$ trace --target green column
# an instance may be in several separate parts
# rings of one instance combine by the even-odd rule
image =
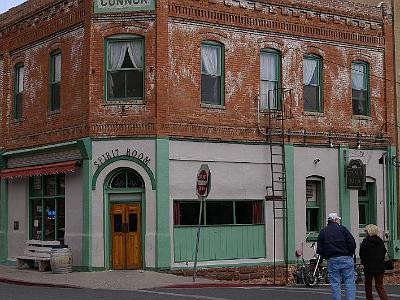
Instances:
[[[92,142],[90,138],[85,138],[78,141],[78,146],[80,150],[82,158],[82,169],[83,189],[82,193],[83,205],[83,220],[82,255],[82,263],[84,267],[91,269],[92,263],[91,245],[92,239],[92,226],[91,228],[92,220],[92,177]]]
[[[397,239],[397,197],[396,174],[396,168],[394,162],[392,161],[396,159],[396,149],[393,147],[389,147],[387,150],[386,168],[387,172],[386,177],[387,175],[386,194],[387,192],[386,202],[388,222],[388,228],[390,232],[390,240],[392,241]]]
[[[170,237],[169,222],[170,218],[169,209],[169,142],[168,138],[157,138],[156,141],[156,211],[156,269],[169,268],[171,264],[170,241]]]
[[[350,191],[346,187],[346,164],[348,160],[349,156],[349,151],[348,147],[339,147],[338,152],[338,165],[339,187],[339,207],[340,211],[339,213],[342,218],[341,224],[345,226],[351,231],[351,224],[350,220],[351,220],[350,197]]]
[[[285,164],[286,176],[287,208],[286,235],[287,233],[286,242],[286,259],[288,263],[292,263],[296,261],[295,253],[296,243],[296,226],[295,213],[294,190],[294,148],[292,144],[285,144]]]
[[[0,262],[3,262],[7,260],[8,256],[8,240],[7,236],[8,230],[8,200],[7,185],[7,181],[5,180],[0,180]]]

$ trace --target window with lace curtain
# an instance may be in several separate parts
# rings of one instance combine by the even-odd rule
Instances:
[[[320,57],[313,55],[305,55],[303,61],[303,93],[304,107],[304,111],[313,112],[323,112],[322,93],[322,60]]]
[[[214,105],[224,105],[223,92],[224,88],[223,83],[223,46],[218,43],[210,41],[202,42],[201,49],[201,103],[205,104]]]
[[[281,57],[280,52],[273,49],[265,49],[260,52],[260,109],[280,109],[281,95],[280,84],[281,62]]]
[[[144,41],[142,37],[134,36],[115,36],[106,40],[106,100],[109,101],[140,102],[144,100],[144,46]]]
[[[368,63],[358,61],[352,63],[352,103],[353,115],[362,115],[367,116],[370,114],[369,91],[369,67]]]

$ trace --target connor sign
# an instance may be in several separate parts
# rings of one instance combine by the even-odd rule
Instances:
[[[155,10],[155,0],[94,0],[94,13],[108,13],[119,12],[140,11],[144,11]]]

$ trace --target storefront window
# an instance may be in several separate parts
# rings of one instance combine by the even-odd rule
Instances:
[[[49,241],[57,240],[63,243],[64,239],[65,225],[65,174],[54,174],[52,175],[36,176],[30,178],[30,192],[29,196],[30,200],[30,239],[43,240]]]

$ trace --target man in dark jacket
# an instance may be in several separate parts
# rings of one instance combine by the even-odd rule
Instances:
[[[327,260],[328,264],[328,271],[332,294],[332,300],[341,300],[341,289],[340,285],[342,280],[344,281],[346,292],[346,300],[354,300],[356,293],[355,279],[354,262],[353,258],[356,247],[355,239],[354,238],[347,228],[339,224],[341,218],[335,213],[330,213],[328,216],[328,225],[320,231],[317,241],[317,253]]]
[[[380,299],[383,300],[387,300],[388,297],[384,289],[383,282],[385,268],[384,267],[384,262],[386,253],[386,249],[383,240],[378,236],[379,230],[377,226],[373,224],[370,224],[365,227],[365,230],[368,236],[362,241],[360,248],[360,256],[361,262],[364,268],[365,280],[365,284],[366,300],[373,300],[372,291],[372,282],[375,278],[375,287]]]

